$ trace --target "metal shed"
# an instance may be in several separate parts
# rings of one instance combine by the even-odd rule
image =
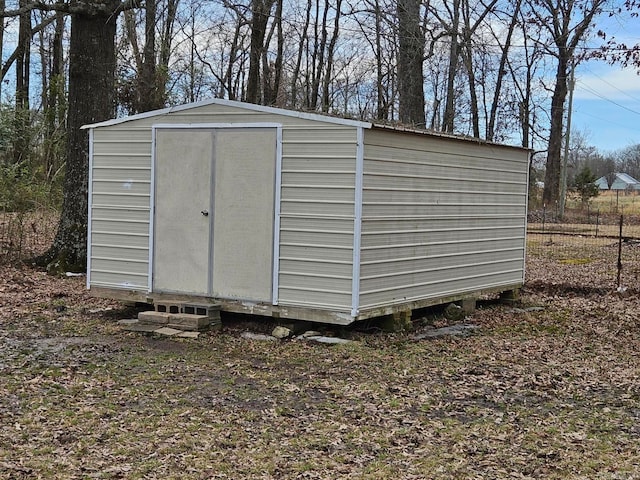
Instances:
[[[403,130],[369,123],[216,99],[84,126],[90,131],[89,228],[87,287],[97,296],[152,303],[168,299],[220,302],[223,310],[340,324],[489,293],[517,290],[524,282],[529,150],[424,132]]]

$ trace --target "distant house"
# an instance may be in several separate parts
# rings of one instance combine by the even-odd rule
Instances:
[[[605,175],[594,181],[600,190],[640,190],[640,181],[639,181],[627,174],[623,173],[615,173],[615,179],[610,188]]]

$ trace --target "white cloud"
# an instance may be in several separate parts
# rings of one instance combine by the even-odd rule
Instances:
[[[640,77],[636,68],[627,68],[623,69],[616,66],[611,66],[600,63],[599,64],[591,63],[578,68],[576,75],[576,79],[575,98],[584,99],[606,99],[621,102],[628,102],[640,104]]]

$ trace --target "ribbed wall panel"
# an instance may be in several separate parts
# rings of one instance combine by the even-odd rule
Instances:
[[[316,125],[315,128],[284,129],[282,151],[282,193],[281,207],[279,300],[280,304],[309,305],[311,299],[331,308],[349,311],[351,306],[353,246],[353,228],[355,193],[355,161],[357,145],[356,128],[331,125]]]
[[[528,153],[523,150],[424,135],[406,134],[374,129],[365,133],[362,230],[360,276],[360,308],[364,309],[408,301],[434,299],[506,285],[514,285],[523,282],[528,168]]]
[[[95,129],[93,135],[92,156],[91,243],[90,280],[92,285],[108,287],[147,289],[148,283],[150,194],[151,178],[151,130],[130,125],[122,125]]]
[[[150,172],[151,154],[130,155],[125,153],[117,154],[111,151],[108,153],[97,153],[93,156],[95,164],[94,173],[102,174],[101,169],[112,170],[121,170],[124,172],[135,170],[140,170]],[[101,142],[99,146],[95,144],[101,151],[108,148],[113,148],[114,144]]]
[[[345,306],[350,304],[351,300],[351,293],[346,294],[340,291],[334,289],[324,290],[320,290],[303,286],[298,287],[294,286],[284,286],[279,289],[280,305],[292,305],[314,309],[345,312],[345,316],[347,310]]]
[[[441,244],[450,245],[453,250],[458,243],[488,241],[506,239],[521,238],[521,232],[515,227],[506,228],[492,227],[485,228],[478,227],[474,228],[445,230],[436,228],[432,229],[408,230],[391,230],[385,233],[363,234],[362,250],[373,249],[390,249],[405,245],[434,245]]]
[[[147,247],[127,247],[115,246],[107,244],[93,244],[92,253],[94,259],[98,258],[119,259],[126,261],[148,262],[148,251]]]
[[[367,211],[367,220],[386,219],[422,216],[429,214],[435,216],[459,216],[471,218],[476,218],[487,212],[500,212],[507,216],[522,216],[522,206],[517,204],[504,204],[497,200],[493,200],[485,198],[477,198],[475,202],[461,203],[455,202],[453,199],[441,202],[430,202],[418,200],[414,203],[408,202],[401,203],[368,202],[363,204],[363,208]]]
[[[106,182],[126,184],[127,183],[139,182],[149,184],[150,182],[149,175],[150,175],[148,167],[140,167],[123,166],[119,167],[98,167],[93,170],[93,178],[94,182]]]
[[[511,265],[515,262],[521,261],[521,255],[517,248],[505,251],[482,252],[478,251],[467,253],[443,254],[417,259],[398,260],[392,263],[370,264],[368,269],[368,275],[361,277],[362,281],[367,281],[369,288],[374,289],[387,287],[389,280],[395,281],[399,276],[412,280],[408,283],[424,283],[435,277],[442,279],[454,274],[455,269],[463,269],[468,270],[481,269],[489,265],[495,266],[500,264],[505,265]],[[445,262],[455,255],[456,259],[455,265]]]
[[[467,276],[458,274],[455,278],[447,278],[434,274],[427,282],[419,284],[411,283],[391,286],[378,290],[367,291],[366,298],[368,304],[367,308],[373,308],[394,305],[400,305],[416,301],[444,298],[455,296],[463,296],[483,289],[487,290],[507,286],[512,286],[519,283],[508,279],[509,275],[520,275],[523,267],[519,266],[510,273],[503,268],[496,272],[492,272],[485,268],[479,273],[466,272]],[[425,291],[437,292],[437,294],[425,295]],[[507,277],[507,283],[504,282]]]
[[[107,231],[94,230],[92,233],[92,245],[100,245],[126,249],[127,248],[148,248],[149,238],[149,234],[132,234],[130,233],[124,234]]]
[[[337,278],[351,278],[352,274],[352,262],[329,259],[322,260],[318,259],[311,261],[306,260],[304,257],[281,257],[280,262],[280,273],[283,275],[301,271],[313,271],[315,275],[334,276]]]

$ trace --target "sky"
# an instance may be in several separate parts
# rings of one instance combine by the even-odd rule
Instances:
[[[572,132],[578,131],[585,135],[588,144],[597,147],[601,153],[610,152],[640,143],[640,67],[631,67],[624,69],[619,66],[611,66],[604,62],[591,60],[576,67],[576,80],[572,113]],[[618,21],[610,21],[602,27],[608,33],[608,38],[613,37],[629,45],[640,44],[640,18],[634,18],[622,23]]]
[[[572,115],[571,132],[578,131],[586,136],[587,143],[598,148],[601,153],[615,151],[636,144],[640,144],[640,77],[636,69],[609,66],[601,62],[591,62],[577,68]]]

